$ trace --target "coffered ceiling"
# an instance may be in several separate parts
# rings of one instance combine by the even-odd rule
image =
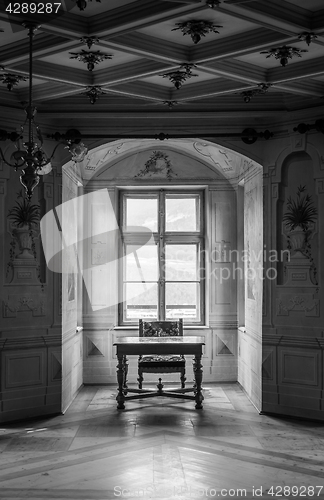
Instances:
[[[105,0],[89,2],[84,11],[80,11],[74,0],[61,1],[64,14],[45,21],[36,32],[33,51],[34,99],[37,106],[39,120],[54,130],[57,126],[77,126],[88,133],[118,135],[126,132],[131,135],[163,132],[181,135],[192,130],[206,131],[212,126],[219,131],[238,130],[243,127],[277,127],[288,118],[297,124],[301,116],[319,118],[324,108],[324,0],[220,0],[216,8],[210,8],[204,0]],[[0,74],[9,73],[28,76],[28,38],[26,29],[21,28],[22,17],[7,16],[3,0],[0,15],[0,64],[3,68]],[[3,118],[10,121],[10,116],[21,111],[24,101],[28,100],[28,81],[17,84],[10,93],[4,84],[0,82],[0,107]],[[219,33],[209,32],[196,45],[189,36],[175,29],[178,23],[194,20],[214,22]],[[87,69],[87,64],[71,57],[71,52],[78,53],[82,51],[99,52],[113,56],[96,64],[92,72]],[[183,82],[180,90],[163,74],[179,70],[183,64],[195,64],[191,68],[192,77]],[[263,52],[285,46],[302,50],[283,67],[278,59]],[[102,93],[93,105],[83,93],[92,86],[100,87]],[[79,40],[85,36],[99,37],[99,41],[90,48]],[[309,45],[299,37],[304,33],[316,34]],[[253,96],[255,88],[263,91]]]

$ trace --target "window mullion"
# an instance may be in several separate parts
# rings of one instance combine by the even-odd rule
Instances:
[[[158,299],[158,310],[159,320],[164,322],[165,318],[165,193],[162,188],[159,193],[159,250],[159,276]]]

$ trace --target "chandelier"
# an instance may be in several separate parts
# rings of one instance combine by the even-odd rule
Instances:
[[[40,181],[40,176],[48,173],[52,170],[51,162],[57,149],[60,144],[56,145],[51,156],[47,156],[43,149],[43,139],[41,131],[39,127],[35,122],[35,117],[37,110],[33,103],[33,62],[32,58],[33,50],[33,39],[35,32],[40,26],[33,23],[24,23],[23,26],[28,29],[29,43],[29,99],[25,110],[27,117],[24,123],[21,127],[20,133],[14,132],[9,133],[4,130],[0,130],[0,141],[10,140],[16,143],[17,150],[11,156],[12,163],[6,159],[0,147],[0,157],[5,163],[16,170],[22,167],[22,172],[19,180],[25,189],[26,196],[29,201],[32,197],[33,191]],[[81,141],[81,134],[77,131],[69,130],[64,137],[64,142],[72,156],[72,160],[77,162],[82,161],[87,151],[87,149]],[[26,122],[28,130],[28,139],[21,147],[21,142],[24,138],[24,129]],[[84,153],[82,158],[81,151]]]

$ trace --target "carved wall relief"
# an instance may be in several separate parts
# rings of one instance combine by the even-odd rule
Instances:
[[[303,312],[305,316],[311,316],[315,317],[319,316],[319,309],[320,311],[319,303],[319,299],[315,298],[313,294],[297,294],[283,294],[276,300],[277,306],[277,316],[292,316],[296,313]]]
[[[45,298],[42,293],[34,294],[27,293],[23,295],[8,295],[7,300],[3,300],[3,318],[16,318],[18,313],[29,312],[34,317],[41,316],[45,316],[46,313],[45,308],[46,310]]]

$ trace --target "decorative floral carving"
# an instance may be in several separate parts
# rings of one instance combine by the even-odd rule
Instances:
[[[278,299],[277,300],[277,316],[288,316],[291,311],[303,311],[306,316],[319,316],[319,299],[315,299],[312,294],[294,295],[287,294]]]
[[[9,295],[7,300],[3,300],[3,318],[13,318],[17,317],[17,313],[24,312],[31,312],[33,316],[45,316],[45,305],[44,298],[38,294],[29,294],[20,296],[14,295]]]
[[[143,322],[143,336],[148,337],[160,337],[179,336],[180,334],[179,326],[178,322],[166,322],[163,321],[159,322]],[[140,357],[140,362],[167,362],[174,361],[176,362],[183,361],[183,355],[144,355]]]
[[[160,337],[175,336],[179,336],[180,334],[179,330],[179,326],[177,322],[171,322],[143,322],[143,336],[148,337]]]
[[[143,177],[165,177],[171,181],[172,175],[177,175],[172,171],[171,166],[171,162],[166,154],[161,151],[153,151],[153,153],[150,157],[146,162],[144,167],[134,178]]]

